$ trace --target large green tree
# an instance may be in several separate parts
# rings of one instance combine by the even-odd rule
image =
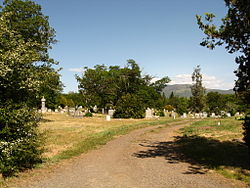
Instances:
[[[222,19],[222,23],[220,26],[216,26],[213,21],[215,15],[210,13],[205,13],[205,23],[202,19],[202,17],[197,15],[197,21],[200,28],[206,35],[206,36],[201,43],[201,45],[213,49],[217,46],[224,45],[225,49],[230,53],[237,53],[236,62],[239,66],[235,73],[238,78],[235,84],[235,90],[247,106],[246,107],[246,111],[247,113],[245,123],[243,124],[244,134],[244,140],[250,149],[250,125],[249,120],[250,98],[250,0],[224,0],[226,5],[228,9],[226,16]]]
[[[32,108],[37,107],[35,99],[40,95],[43,90],[47,91],[59,88],[60,82],[58,72],[52,66],[57,63],[49,57],[48,51],[54,42],[55,32],[50,26],[48,21],[48,17],[44,16],[39,5],[30,0],[5,0],[0,10],[0,100],[0,171],[4,177],[11,175],[16,171],[33,167],[35,163],[41,160],[40,136],[36,129],[38,118]]]
[[[158,108],[163,105],[163,100],[160,94],[162,87],[169,80],[166,76],[160,81],[154,84],[151,83],[152,77],[148,75],[144,76],[141,75],[141,71],[139,66],[134,60],[130,59],[125,67],[113,66],[107,67],[103,65],[97,65],[93,68],[86,68],[82,76],[76,76],[79,83],[79,89],[85,99],[87,106],[90,107],[96,105],[103,108],[107,108],[111,107],[116,108],[115,116],[119,117],[130,118],[128,117],[140,118],[144,116],[144,110],[148,107],[154,108]],[[132,100],[134,104],[130,104]]]
[[[190,99],[191,105],[191,109],[192,111],[197,113],[202,112],[205,106],[205,89],[202,84],[202,78],[201,69],[199,65],[194,69],[193,75],[192,73],[192,77],[193,85],[191,87],[191,91],[192,95]]]

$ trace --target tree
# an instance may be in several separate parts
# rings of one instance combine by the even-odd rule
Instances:
[[[192,81],[194,82],[192,86],[191,87],[191,91],[192,95],[190,99],[191,101],[191,109],[192,111],[197,113],[202,111],[204,109],[205,105],[205,89],[202,85],[202,78],[201,69],[199,65],[194,69],[194,71],[192,75]]]
[[[209,92],[208,94],[207,92],[206,100],[207,106],[210,113],[214,113],[218,115],[220,114],[220,112],[224,110],[225,104],[223,100],[223,96],[217,92]]]
[[[159,91],[167,80],[167,76],[160,82],[153,86],[151,83],[152,77],[148,75],[142,77],[139,65],[135,61],[130,59],[125,67],[113,66],[107,67],[103,65],[96,65],[92,69],[86,67],[84,72],[82,76],[76,76],[76,78],[79,83],[79,89],[86,101],[87,106],[90,107],[96,105],[102,108],[107,108],[111,107],[116,109],[115,117],[138,118],[144,116],[144,111],[147,107],[154,108],[164,107],[164,101],[160,94],[156,91]],[[132,102],[129,100],[138,101],[134,104],[138,105],[128,104]]]
[[[27,168],[32,168],[37,162],[41,161],[41,152],[42,152],[40,135],[37,130],[39,116],[31,109],[37,106],[33,99],[40,95],[43,90],[50,90],[47,86],[51,80],[56,81],[50,87],[60,84],[58,72],[52,66],[57,63],[49,57],[48,51],[54,42],[55,32],[49,25],[48,18],[42,14],[40,5],[28,0],[24,1],[20,0],[5,0],[0,10],[0,100],[0,171],[4,177],[8,176],[19,170],[23,170]]]
[[[250,125],[249,121],[250,101],[250,5],[249,7],[250,1],[248,0],[225,0],[225,3],[228,8],[228,11],[226,15],[222,20],[222,23],[218,28],[213,22],[215,15],[210,13],[205,13],[205,19],[206,23],[203,22],[201,16],[196,16],[199,27],[206,35],[206,36],[201,43],[201,45],[213,49],[217,46],[224,45],[228,53],[236,53],[240,55],[236,57],[235,62],[239,65],[235,73],[238,79],[235,83],[234,89],[237,93],[239,97],[243,100],[246,105],[246,113],[245,123],[243,124],[244,134],[244,140],[246,144],[250,150]]]
[[[153,86],[158,93],[161,93],[163,89],[167,86],[167,82],[168,84],[171,80],[170,81],[169,77],[165,77],[161,78],[160,80],[158,80],[151,84],[151,86]]]

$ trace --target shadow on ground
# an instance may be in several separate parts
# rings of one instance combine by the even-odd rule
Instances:
[[[214,139],[204,137],[196,136],[181,136],[175,137],[175,141],[163,142],[159,142],[151,143],[146,141],[140,144],[144,149],[132,155],[138,158],[147,158],[164,157],[168,163],[173,163],[186,162],[190,164],[188,171],[183,173],[188,174],[203,174],[207,172],[207,169],[217,169],[221,166],[233,167],[237,167],[242,169],[242,173],[246,173],[245,176],[250,176],[249,172],[250,168],[250,156],[248,152],[247,148],[243,143],[236,141],[226,141],[222,142]]]

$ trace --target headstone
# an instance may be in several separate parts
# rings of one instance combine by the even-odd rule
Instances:
[[[57,109],[55,109],[55,113],[58,113],[60,111]]]
[[[195,115],[195,118],[200,118],[200,114],[199,113],[195,113],[194,117]]]
[[[47,112],[47,108],[46,108],[45,104],[46,98],[45,100],[44,95],[41,100],[41,112],[43,113]]]
[[[231,117],[231,113],[227,113],[227,115],[226,113],[227,117]]]
[[[152,118],[153,117],[153,113],[151,109],[149,107],[148,109],[147,107],[146,112],[145,118]]]
[[[106,117],[106,121],[110,121],[111,119],[110,115],[107,115]]]
[[[209,115],[205,112],[202,113],[202,118],[207,118],[208,116]]]
[[[183,113],[183,118],[187,118],[187,114],[185,113]]]
[[[111,118],[112,118],[114,114],[114,110],[113,109],[109,109],[108,114]]]
[[[211,117],[214,117],[212,118],[216,117],[215,113],[211,113]]]
[[[51,113],[53,111],[50,109],[48,109],[47,112]]]
[[[95,105],[93,109],[94,112],[96,113],[98,110],[97,106]]]
[[[240,113],[238,112],[236,112],[235,116],[238,117],[240,116]]]
[[[105,110],[106,109],[102,108],[102,114],[105,114]]]

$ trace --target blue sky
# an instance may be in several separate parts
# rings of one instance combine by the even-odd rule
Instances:
[[[38,3],[42,6],[44,14],[48,16],[51,26],[56,30],[58,43],[53,48],[50,52],[51,56],[59,62],[59,66],[63,68],[61,72],[62,77],[62,81],[65,85],[64,92],[77,91],[78,87],[74,75],[79,73],[79,69],[86,66],[91,67],[97,64],[114,65],[125,66],[127,59],[133,59],[142,67],[143,72],[154,76],[158,78],[165,76],[169,76],[173,83],[190,83],[190,75],[198,64],[201,66],[205,86],[212,88],[228,89],[233,87],[234,81],[236,78],[233,72],[237,67],[234,61],[235,55],[228,54],[223,47],[219,47],[212,51],[200,46],[199,44],[204,36],[202,32],[198,28],[195,17],[196,14],[202,15],[206,12],[211,12],[215,14],[220,18],[224,16],[226,12],[226,8],[223,0],[188,0],[190,1],[178,0],[173,1],[167,0],[59,0],[39,0]]]

